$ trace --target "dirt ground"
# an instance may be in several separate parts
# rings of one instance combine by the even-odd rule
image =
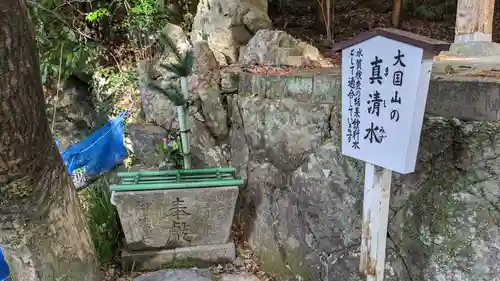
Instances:
[[[295,37],[311,43],[317,47],[324,53],[328,54],[328,49],[336,42],[340,42],[377,27],[391,27],[392,0],[334,0],[338,2],[346,2],[339,7],[339,3],[335,8],[333,26],[333,42],[327,42],[325,32],[318,29],[314,0],[304,0],[311,4],[305,4],[296,9],[287,9],[270,15],[275,29],[283,29]],[[398,28],[429,37],[453,43],[456,14],[456,1],[444,0],[402,0],[408,4],[401,9],[401,20]],[[500,41],[500,4],[498,0],[494,18],[493,41]]]

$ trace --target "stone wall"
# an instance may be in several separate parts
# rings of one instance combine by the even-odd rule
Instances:
[[[341,156],[340,149],[340,74],[338,69],[305,70],[278,74],[271,72],[256,74],[237,64],[221,68],[207,41],[196,41],[194,45],[196,70],[189,79],[194,105],[189,109],[193,138],[192,152],[195,167],[233,166],[246,182],[240,193],[235,221],[244,231],[243,239],[254,249],[263,270],[275,275],[278,281],[360,281],[366,279],[358,273],[364,169],[363,163]],[[498,146],[499,120],[499,79],[448,73],[449,64],[436,63],[430,86],[416,172],[405,176],[394,174],[387,246],[386,281],[483,281],[500,280],[500,268],[496,266],[500,258],[500,219]],[[143,91],[142,105],[156,125],[168,130],[176,130],[175,109],[166,99],[151,91]],[[262,49],[260,44],[248,43],[243,56],[276,62],[290,47],[281,40],[274,40],[281,43],[272,48]],[[315,65],[312,61],[316,52],[296,49],[301,64]],[[263,29],[253,37],[272,38],[288,38],[282,33]],[[158,132],[156,127],[141,126],[145,131]]]
[[[365,280],[358,273],[363,187],[363,164],[340,155],[340,77],[337,70],[304,71],[295,75],[281,76],[256,75],[243,72],[240,76],[239,92],[230,98],[231,125],[228,140],[231,153],[229,164],[236,167],[247,183],[242,192],[238,219],[244,226],[247,241],[256,252],[263,270],[275,274],[278,280],[347,280]],[[498,196],[500,192],[498,173],[500,166],[496,160],[500,153],[497,147],[500,125],[490,121],[460,121],[456,119],[426,116],[416,172],[405,176],[395,174],[393,180],[388,240],[386,280],[401,281],[434,280],[500,280],[500,270],[497,266],[500,249],[500,208]],[[428,111],[435,111],[438,97],[436,90],[450,85],[437,85],[433,80]],[[452,114],[449,107],[444,115]]]

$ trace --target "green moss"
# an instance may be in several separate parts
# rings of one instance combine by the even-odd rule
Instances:
[[[470,232],[456,231],[464,226],[462,214],[467,218],[468,212],[473,212],[478,215],[488,211],[492,207],[488,204],[469,206],[461,196],[479,196],[478,191],[482,182],[498,178],[490,161],[496,159],[495,149],[499,142],[500,126],[494,122],[481,122],[461,123],[455,119],[434,119],[424,121],[424,132],[423,141],[426,142],[426,137],[430,140],[443,140],[443,145],[432,143],[430,147],[432,155],[426,159],[423,165],[424,171],[420,177],[424,179],[417,192],[410,197],[404,211],[405,215],[403,229],[405,236],[431,252],[446,253],[449,257],[454,257],[471,246],[472,238]]]
[[[303,254],[299,253],[297,249],[293,249],[285,246],[286,258],[284,262],[277,247],[272,247],[275,249],[271,249],[265,246],[260,246],[256,251],[256,253],[261,269],[265,272],[274,276],[278,280],[296,280],[297,276],[301,277],[303,281],[311,281],[312,279],[307,267],[303,262],[305,260]]]

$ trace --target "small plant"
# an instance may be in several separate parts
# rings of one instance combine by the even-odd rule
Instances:
[[[175,166],[182,167],[183,162],[183,156],[181,150],[181,141],[178,135],[174,136],[170,136],[162,139],[157,143],[156,148],[158,153],[160,157],[164,159],[166,163],[175,163]]]
[[[87,221],[94,244],[101,263],[105,263],[111,261],[115,256],[117,252],[119,244],[119,238],[121,235],[121,228],[118,220],[118,216],[115,207],[110,203],[111,195],[109,184],[109,180],[107,176],[103,175],[85,189],[80,192],[84,208],[86,213]]]
[[[105,16],[109,16],[109,13],[107,9],[105,8],[100,8],[98,9],[88,13],[87,14],[85,17],[86,20],[90,22],[96,21],[100,19]]]

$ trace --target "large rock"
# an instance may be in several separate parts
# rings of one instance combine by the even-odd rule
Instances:
[[[147,124],[132,123],[127,125],[127,131],[130,139],[132,143],[134,154],[139,162],[147,167],[156,167],[164,160],[158,152],[156,146],[162,139],[167,137],[167,131],[164,129],[158,126]]]
[[[217,60],[222,67],[237,61],[238,53],[239,48],[247,43],[258,30],[271,27],[271,22],[267,14],[267,0],[201,0],[198,5],[196,16],[195,15],[191,37],[192,42],[206,40],[213,51]]]
[[[267,29],[263,30],[259,30],[255,35],[248,43],[241,54],[239,59],[240,63],[248,65],[254,64],[278,66],[307,66],[332,67],[333,65],[321,55],[317,48],[307,43],[295,38],[284,31]]]
[[[243,273],[239,274],[221,274],[219,281],[260,281],[260,279],[256,276],[252,274],[246,273]]]
[[[202,115],[206,125],[215,137],[224,138],[228,135],[227,114],[226,110],[223,106],[220,85],[221,78],[218,63],[211,49],[206,41],[197,41],[193,46],[193,54],[195,58],[192,75],[191,75],[189,80],[191,90],[198,95],[200,103],[200,112]]]
[[[326,276],[347,280],[356,275],[357,261],[355,254],[359,240],[360,226],[359,222],[361,189],[359,167],[341,157],[336,141],[325,141],[330,133],[330,107],[299,103],[291,99],[269,102],[257,97],[239,97],[237,101],[238,110],[234,110],[236,119],[231,134],[231,141],[233,165],[238,168],[248,181],[242,195],[247,208],[242,211],[245,215],[244,221],[253,221],[248,237],[250,246],[255,250],[261,263],[262,269],[278,276],[279,280],[290,280],[299,276],[305,280],[322,280]],[[339,261],[334,267],[326,264],[335,258]]]
[[[392,212],[389,224],[390,228],[389,251],[392,257],[388,263],[387,280],[456,280],[473,281],[500,280],[500,270],[496,265],[499,261],[500,250],[498,246],[500,241],[499,201],[500,189],[498,182],[500,166],[497,160],[500,154],[498,134],[500,130],[500,125],[495,122],[461,122],[455,119],[431,118],[425,122],[420,151],[420,162],[415,173],[407,176],[395,176],[393,187],[395,199],[391,204]]]
[[[230,162],[230,153],[228,145],[225,143],[220,143],[216,140],[208,127],[202,119],[203,117],[196,114],[198,118],[193,116],[189,120],[189,125],[193,134],[191,151],[193,159],[193,164],[194,168],[219,167],[228,167]]]
[[[363,183],[363,163],[341,155],[338,131],[339,125],[338,101],[339,87],[329,88],[330,98],[306,102],[297,92],[287,91],[283,94],[269,91],[282,91],[287,87],[278,85],[278,80],[287,80],[284,84],[297,82],[288,78],[278,79],[273,83],[264,83],[264,78],[254,77],[258,96],[241,93],[232,99],[230,142],[232,166],[236,167],[247,182],[241,194],[240,214],[247,240],[256,253],[262,269],[277,276],[278,280],[336,280],[359,281],[366,279],[358,273]],[[393,179],[385,280],[392,281],[454,280],[469,281],[499,280],[500,272],[498,265],[500,234],[500,186],[498,182],[500,166],[497,160],[500,155],[500,126],[494,122],[460,122],[456,120],[433,117],[425,120],[416,173],[405,175],[394,174]]]
[[[165,270],[147,273],[136,278],[135,281],[215,281],[215,277],[208,270],[192,269],[174,269],[172,270]]]
[[[146,122],[158,125],[168,130],[172,129],[177,117],[177,109],[165,95],[157,91],[151,90],[148,86],[148,81],[156,78],[155,75],[156,74],[150,61],[146,60],[140,60],[138,64],[139,86],[141,103]]]

